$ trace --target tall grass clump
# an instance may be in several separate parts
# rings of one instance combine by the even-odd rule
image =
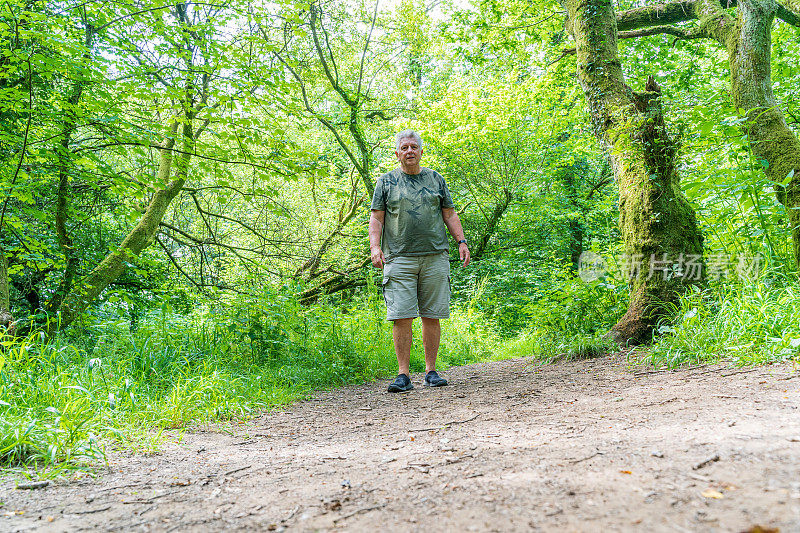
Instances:
[[[19,464],[31,462],[72,464],[101,458],[104,453],[100,438],[105,431],[100,413],[108,399],[107,391],[96,378],[95,362],[80,358],[78,352],[73,346],[47,342],[41,334],[20,338],[13,337],[3,333],[0,337],[0,436],[0,464]]]
[[[797,358],[800,347],[800,294],[796,282],[779,273],[768,272],[755,279],[724,282],[703,291],[698,290],[684,296],[675,310],[675,321],[660,327],[660,335],[651,350],[653,366],[673,367],[725,360],[740,365],[760,364]]]

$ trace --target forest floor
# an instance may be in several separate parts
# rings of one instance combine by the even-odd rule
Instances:
[[[800,532],[800,373],[795,363],[740,369],[719,364],[663,373],[629,366],[622,354],[602,358],[543,365],[524,359],[470,365],[443,372],[452,385],[436,389],[422,387],[420,374],[413,377],[416,389],[406,394],[388,395],[385,381],[330,390],[243,424],[187,433],[164,445],[160,453],[152,456],[120,454],[109,456],[109,467],[91,476],[34,490],[19,490],[10,478],[0,479],[0,531],[257,531],[399,530],[490,531],[755,531],[754,526]]]

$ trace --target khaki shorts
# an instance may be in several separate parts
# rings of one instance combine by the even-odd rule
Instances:
[[[394,257],[386,262],[383,269],[383,292],[387,307],[387,320],[421,317],[443,319],[449,318],[450,286],[450,271],[449,256],[447,252],[429,255]]]

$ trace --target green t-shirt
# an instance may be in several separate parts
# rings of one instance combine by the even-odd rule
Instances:
[[[428,168],[423,167],[418,175],[407,175],[398,168],[383,175],[377,181],[371,204],[371,210],[385,211],[381,247],[386,257],[427,255],[449,250],[446,227],[442,217],[442,208],[453,208],[454,204],[444,178],[438,173]]]

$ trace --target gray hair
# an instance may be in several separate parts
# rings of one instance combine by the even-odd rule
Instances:
[[[415,141],[421,149],[423,146],[423,141],[420,135],[416,131],[409,129],[400,132],[396,134],[396,149],[398,149],[400,145],[402,140],[407,139],[411,139]]]

